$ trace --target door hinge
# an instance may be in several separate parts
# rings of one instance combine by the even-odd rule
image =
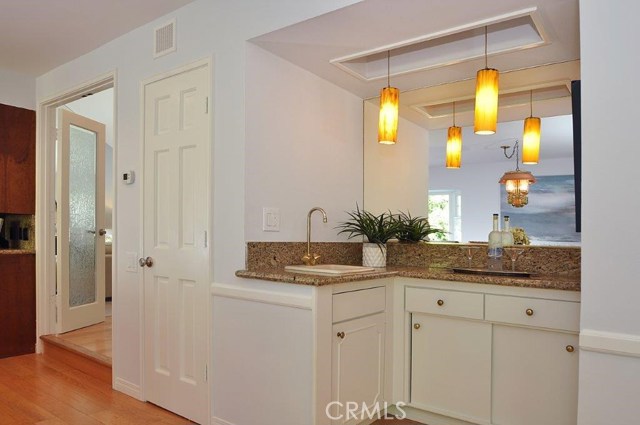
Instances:
[[[205,113],[208,114],[209,112],[209,97],[205,97]]]
[[[204,233],[204,246],[205,248],[208,247],[208,233],[206,230]]]
[[[208,382],[208,366],[209,365],[205,364],[205,368],[204,381],[207,382]]]

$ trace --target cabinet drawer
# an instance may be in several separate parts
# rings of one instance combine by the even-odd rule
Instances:
[[[580,304],[576,302],[549,300],[508,296],[486,295],[486,320],[500,322],[554,329],[579,332]]]
[[[405,303],[407,311],[418,312],[475,319],[483,319],[483,294],[440,290],[416,288],[407,288]]]
[[[377,287],[373,288],[341,293],[333,295],[333,323],[335,323],[354,318],[361,317],[385,311],[386,300],[385,299],[385,287]]]

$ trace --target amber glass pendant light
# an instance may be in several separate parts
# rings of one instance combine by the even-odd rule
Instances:
[[[461,168],[462,141],[462,128],[455,125],[455,102],[453,102],[453,125],[448,128],[448,132],[446,148],[446,168]]]
[[[541,119],[538,117],[533,117],[532,110],[532,89],[530,92],[530,117],[526,118],[524,122],[523,141],[522,164],[537,164],[539,161],[539,155],[541,132]]]
[[[399,89],[390,86],[390,51],[387,52],[388,66],[388,71],[387,86],[381,90],[380,97],[380,107],[378,133],[378,142],[381,144],[395,144],[397,141],[398,117],[399,99]]]
[[[497,125],[498,102],[499,80],[499,73],[497,69],[488,68],[487,63],[487,28],[485,25],[485,68],[478,71],[476,81],[475,109],[474,124],[474,134],[487,135],[495,134]]]

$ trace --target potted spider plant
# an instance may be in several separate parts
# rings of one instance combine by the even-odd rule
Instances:
[[[396,237],[401,243],[416,243],[429,240],[429,235],[442,232],[444,230],[432,227],[429,223],[428,218],[419,216],[411,216],[410,212],[405,213],[401,211],[400,213],[392,218],[396,223],[397,230]]]
[[[366,242],[363,243],[363,266],[370,267],[386,267],[386,242],[397,236],[398,224],[393,218],[391,213],[384,212],[378,215],[359,209],[358,204],[356,210],[352,212],[347,212],[350,218],[336,227],[337,229],[341,229],[338,234],[347,233],[349,239],[358,236],[366,237]]]

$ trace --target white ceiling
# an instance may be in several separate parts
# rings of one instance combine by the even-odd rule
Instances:
[[[90,51],[136,28],[183,6],[194,0],[22,0],[1,0],[0,19],[0,68],[27,75],[38,76],[50,70]]]
[[[347,7],[252,39],[255,44],[365,99],[375,97],[386,83],[386,78],[374,78],[368,81],[347,72],[331,62],[339,58],[369,54],[373,68],[379,65],[380,58],[373,54],[391,50],[391,85],[399,88],[402,92],[420,87],[431,87],[452,82],[474,79],[477,71],[485,66],[482,55],[484,48],[483,26],[504,21],[506,17],[534,9],[533,15],[546,41],[530,47],[502,52],[500,46],[492,46],[492,32],[488,35],[489,66],[504,72],[579,59],[579,21],[578,0],[507,0],[492,1],[462,0],[451,1],[433,0],[366,0]],[[468,51],[465,60],[443,61],[440,65],[431,63],[428,68],[409,73],[406,68],[409,57],[402,63],[393,63],[403,61],[404,47],[417,40],[441,38],[444,42],[447,35],[460,34],[473,30],[465,41]],[[423,54],[439,53],[442,58],[453,57],[454,49],[459,49],[461,45],[456,42],[434,46]]]

